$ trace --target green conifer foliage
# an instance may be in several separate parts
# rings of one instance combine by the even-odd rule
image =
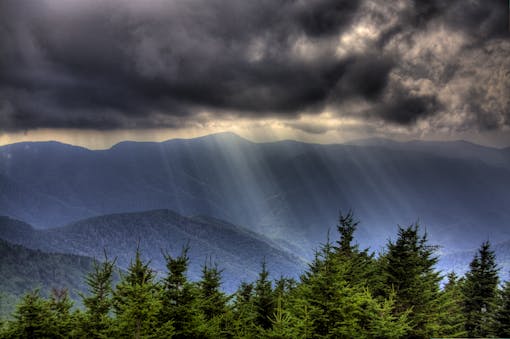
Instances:
[[[271,282],[269,279],[269,274],[266,265],[263,261],[261,271],[257,280],[255,283],[254,292],[253,303],[256,314],[255,319],[255,323],[263,329],[269,329],[272,325],[271,318],[275,310],[275,301]]]
[[[408,335],[409,338],[422,338],[431,337],[439,331],[439,287],[440,275],[433,270],[438,258],[433,255],[437,247],[428,245],[426,233],[420,236],[418,224],[405,228],[399,228],[396,242],[388,242],[387,252],[383,259],[383,271],[386,288],[386,296],[393,292],[395,293],[395,303],[397,315],[409,312],[409,318],[411,329]]]
[[[48,302],[49,307],[52,313],[53,329],[53,338],[68,338],[74,329],[75,323],[75,319],[72,314],[71,311],[73,304],[69,297],[67,289],[59,289],[53,288],[51,294],[50,298]]]
[[[462,291],[464,280],[458,278],[454,272],[450,272],[447,276],[447,282],[444,286],[440,296],[440,302],[441,306],[440,311],[440,328],[439,333],[441,337],[447,337],[451,338],[466,337],[467,333],[465,330],[465,324],[466,320],[463,313],[463,296]]]
[[[186,274],[188,267],[189,260],[188,253],[189,247],[187,246],[182,249],[181,255],[174,257],[168,254],[165,254],[166,265],[168,270],[167,275],[162,282],[163,286],[162,297],[162,307],[158,316],[160,324],[171,323],[175,331],[175,337],[180,338],[186,338],[196,335],[196,330],[200,325],[196,323],[197,319],[196,298],[197,292],[193,285],[188,280]]]
[[[495,260],[495,254],[490,248],[490,244],[487,240],[482,245],[470,264],[470,269],[466,274],[466,278],[463,289],[464,299],[463,308],[466,319],[466,329],[468,336],[475,337],[484,337],[492,334],[491,328],[494,324],[495,300],[498,282],[498,269]]]
[[[157,315],[161,309],[160,290],[155,281],[155,273],[150,269],[149,264],[142,261],[140,252],[137,248],[135,259],[130,265],[127,274],[122,276],[120,283],[116,286],[113,299],[113,306],[116,317],[115,322],[115,337],[123,337],[144,338],[149,337],[155,333],[157,328]]]
[[[7,338],[27,338],[31,339],[40,338],[52,338],[54,334],[53,317],[49,303],[40,296],[38,289],[25,295],[19,303],[13,316],[14,320],[9,323],[5,336]]]
[[[99,263],[95,260],[93,271],[89,273],[85,280],[89,288],[89,296],[82,296],[85,312],[82,318],[81,324],[81,328],[84,337],[105,338],[109,337],[109,331],[112,320],[109,315],[112,308],[112,278],[115,261],[109,261],[105,255],[105,260]]]
[[[510,337],[510,281],[507,281],[504,286],[500,294],[500,304],[496,314],[495,321],[496,319],[495,334],[499,337]]]

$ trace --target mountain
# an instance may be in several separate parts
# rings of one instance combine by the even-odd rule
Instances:
[[[311,255],[311,249],[324,240],[328,229],[335,227],[339,209],[345,211],[352,208],[361,222],[357,237],[361,245],[379,249],[396,230],[396,225],[408,225],[418,220],[428,230],[431,240],[452,251],[471,249],[479,245],[479,239],[489,236],[510,240],[510,191],[509,152],[461,142],[428,142],[321,145],[289,141],[254,143],[228,133],[192,139],[175,139],[160,143],[144,142],[123,142],[107,150],[94,151],[53,142],[23,143],[0,147],[0,175],[14,188],[0,192],[0,213],[22,220],[38,228],[56,227],[94,216],[159,209],[171,209],[182,215],[207,215],[242,226],[298,249],[300,255]]]
[[[60,228],[36,230],[29,225],[6,217],[0,218],[0,237],[11,242],[23,245],[30,248],[54,252],[69,253],[98,258],[102,258],[104,249],[110,258],[117,258],[116,264],[122,268],[126,268],[134,256],[135,251],[138,246],[143,256],[162,277],[167,272],[163,253],[178,255],[184,246],[189,245],[190,267],[190,279],[199,280],[203,263],[218,263],[223,272],[225,290],[232,293],[242,281],[251,281],[256,279],[262,263],[265,259],[268,268],[275,278],[282,274],[297,277],[304,269],[304,262],[296,256],[291,254],[269,239],[245,229],[213,218],[201,216],[193,217],[185,217],[169,210],[155,210],[146,212],[106,215],[83,220]]]
[[[0,291],[0,316],[10,314],[13,310],[18,298],[30,291],[39,288],[42,294],[48,296],[52,288],[67,288],[72,299],[79,300],[78,292],[87,292],[87,287],[85,281],[85,276],[93,269],[93,262],[92,258],[69,254],[46,253],[39,250],[30,249],[23,246],[13,244],[0,239]]]
[[[481,161],[489,165],[510,168],[510,155],[509,148],[504,149],[500,149],[479,145],[462,140],[450,141],[427,141],[413,140],[405,142],[398,142],[390,139],[378,138],[368,138],[349,142],[350,145],[371,146],[384,147],[395,150],[421,152],[446,157],[457,159],[466,159],[470,160]]]

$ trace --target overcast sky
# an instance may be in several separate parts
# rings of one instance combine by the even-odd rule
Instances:
[[[461,138],[498,146],[510,146],[510,45],[508,2],[504,0],[146,0],[0,0],[0,144],[22,140],[54,139],[97,147],[128,138],[162,140],[177,136],[191,136],[229,130],[257,140],[289,138],[320,142],[330,142],[375,136],[396,138],[453,139]]]

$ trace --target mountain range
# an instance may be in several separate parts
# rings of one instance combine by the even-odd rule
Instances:
[[[109,258],[116,258],[116,263],[121,269],[126,269],[134,257],[137,247],[141,252],[143,259],[149,261],[152,268],[156,270],[161,279],[167,272],[164,257],[167,253],[172,256],[178,256],[184,247],[189,246],[188,254],[190,258],[189,278],[196,281],[200,279],[202,266],[218,263],[219,269],[223,271],[223,289],[232,293],[242,281],[252,281],[256,279],[262,263],[266,262],[267,267],[275,279],[283,273],[287,276],[296,278],[302,271],[305,266],[304,260],[282,248],[272,240],[245,229],[220,220],[201,216],[188,218],[169,210],[155,210],[145,212],[108,215],[82,220],[63,227],[49,229],[37,230],[26,223],[5,217],[0,217],[0,237],[10,242],[46,252],[59,252],[96,258],[102,260],[105,251]]]
[[[481,239],[510,240],[510,192],[510,150],[489,148],[464,142],[431,142],[419,141],[402,143],[385,140],[366,140],[340,145],[322,145],[289,141],[254,143],[230,133],[224,133],[193,139],[176,139],[163,142],[123,142],[105,150],[93,150],[52,142],[19,143],[0,147],[0,213],[26,222],[37,228],[54,228],[95,216],[160,209],[171,209],[182,215],[205,215],[232,223],[303,250],[297,254],[309,258],[314,247],[324,240],[328,229],[334,229],[339,211],[353,210],[361,222],[357,237],[361,245],[379,250],[395,232],[397,225],[408,225],[417,221],[427,230],[432,241],[443,246],[444,251],[467,250],[478,246]]]
[[[397,227],[419,222],[433,244],[439,244],[441,259],[438,266],[444,273],[453,270],[462,273],[466,271],[476,249],[482,241],[489,240],[495,245],[502,276],[507,278],[510,267],[510,208],[510,148],[496,149],[462,141],[444,142],[409,141],[399,142],[383,139],[368,139],[333,145],[311,144],[293,141],[254,143],[230,133],[224,133],[193,139],[176,139],[163,142],[123,142],[105,150],[94,150],[53,142],[20,143],[0,147],[0,216],[0,238],[33,250],[70,254],[101,259],[105,248],[121,268],[127,268],[137,246],[161,276],[165,271],[163,252],[176,256],[187,243],[190,247],[190,279],[198,280],[203,263],[217,261],[224,271],[224,288],[231,293],[242,280],[254,280],[264,259],[275,278],[279,274],[297,277],[330,230],[334,231],[339,211],[353,210],[360,222],[355,238],[360,245],[381,253],[389,240],[395,237]]]

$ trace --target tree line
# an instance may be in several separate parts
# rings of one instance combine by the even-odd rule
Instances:
[[[49,298],[43,298],[36,289],[25,295],[20,301],[10,319],[0,324],[0,338],[7,338],[419,338],[442,337],[510,337],[510,283],[500,284],[495,257],[488,241],[483,243],[474,257],[465,276],[459,277],[454,273],[448,273],[445,284],[441,288],[442,275],[435,270],[437,247],[429,244],[426,233],[422,232],[417,224],[404,228],[399,227],[396,241],[388,241],[385,252],[377,256],[368,249],[361,249],[353,241],[358,223],[351,212],[339,217],[337,241],[326,241],[315,253],[314,259],[298,280],[283,277],[271,281],[266,265],[262,263],[258,278],[253,282],[242,282],[235,293],[228,295],[221,290],[221,270],[210,262],[203,266],[201,279],[193,283],[186,276],[189,261],[187,246],[177,257],[165,253],[167,273],[159,280],[138,249],[126,272],[122,273],[118,283],[113,284],[115,260],[98,261],[86,278],[89,292],[82,296],[83,307],[75,308],[66,290],[54,289]]]

